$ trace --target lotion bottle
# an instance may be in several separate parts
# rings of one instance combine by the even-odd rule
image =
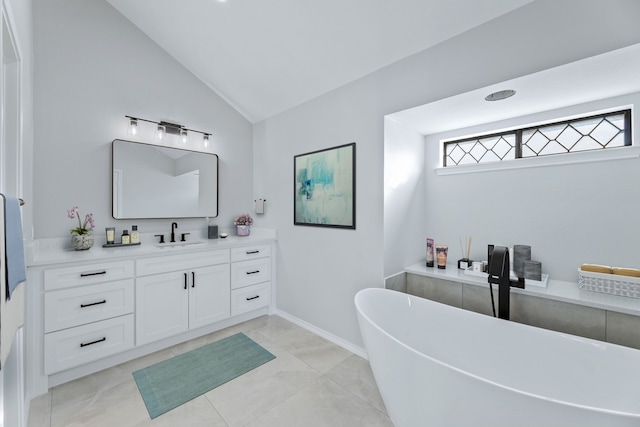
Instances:
[[[130,236],[128,232],[128,230],[123,230],[123,232],[121,238],[121,243],[124,244],[130,244]]]
[[[140,238],[138,229],[137,225],[133,225],[130,237],[130,243],[132,244],[136,244],[140,243]]]

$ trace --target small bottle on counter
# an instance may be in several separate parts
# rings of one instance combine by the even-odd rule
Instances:
[[[426,266],[429,267],[434,267],[434,239],[428,238],[426,240]]]
[[[123,230],[123,232],[121,238],[121,243],[124,244],[129,244],[131,243],[130,238],[130,234],[129,236],[128,230]]]
[[[130,243],[132,244],[136,244],[140,243],[140,238],[138,229],[137,225],[133,225],[130,237]]]

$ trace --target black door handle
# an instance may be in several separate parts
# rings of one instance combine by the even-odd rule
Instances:
[[[81,272],[80,277],[87,277],[99,275],[103,275],[107,273],[106,271],[99,271],[101,272],[86,273],[82,273]]]
[[[106,299],[98,302],[97,302],[85,304],[81,304],[80,307],[83,308],[97,305],[104,304],[106,303]]]
[[[104,337],[102,338],[91,342],[85,343],[81,343],[80,346],[81,348],[84,347],[95,344],[106,341],[106,337]]]

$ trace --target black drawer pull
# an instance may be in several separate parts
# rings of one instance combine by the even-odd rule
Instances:
[[[261,296],[258,295],[257,296],[251,297],[246,298],[246,301],[249,301],[257,299]]]
[[[255,274],[260,272],[260,270],[256,270],[254,271],[246,272],[247,275]]]
[[[102,338],[91,342],[85,343],[81,343],[80,346],[81,348],[84,347],[95,344],[106,341],[106,337],[104,337]]]
[[[195,272],[192,272],[192,288],[196,287],[195,286]]]
[[[82,273],[81,272],[80,277],[87,277],[99,275],[103,275],[107,273],[106,271],[99,271],[101,272],[86,273]]]
[[[106,303],[106,299],[98,302],[97,302],[85,304],[81,304],[80,307],[83,308],[97,305],[104,304]]]
[[[255,250],[253,251],[247,251],[246,253],[247,255],[256,254],[260,252],[259,250]]]
[[[188,279],[187,273],[184,273],[184,287],[185,291],[187,289],[187,285]]]

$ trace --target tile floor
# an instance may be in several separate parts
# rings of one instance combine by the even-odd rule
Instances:
[[[290,427],[359,427],[394,426],[388,417],[366,360],[294,324],[276,316],[263,316],[252,320],[99,372],[50,389],[48,393],[35,399],[31,404],[28,427],[116,426],[120,427],[139,426]],[[242,331],[277,357],[273,360],[151,421],[131,372],[229,336]]]

